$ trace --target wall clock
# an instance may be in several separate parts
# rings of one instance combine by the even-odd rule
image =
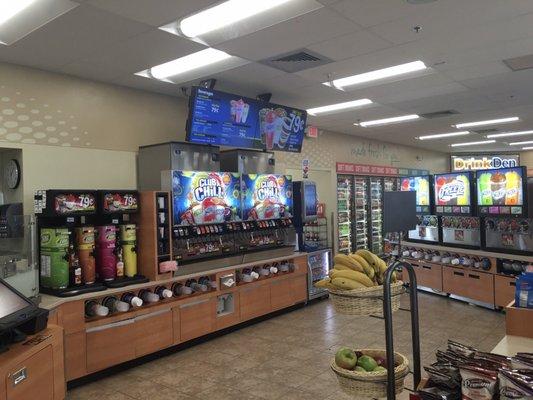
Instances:
[[[4,168],[3,180],[5,185],[10,189],[16,189],[20,182],[21,174],[20,165],[16,159],[10,159]]]

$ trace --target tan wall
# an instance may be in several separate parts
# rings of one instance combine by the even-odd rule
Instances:
[[[524,152],[520,153],[520,161],[521,165],[528,167],[529,169],[533,169],[533,151],[526,151],[528,152]]]

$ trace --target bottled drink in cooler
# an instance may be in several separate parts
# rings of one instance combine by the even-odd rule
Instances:
[[[106,296],[102,302],[102,305],[108,308],[111,313],[118,312],[125,312],[129,310],[130,309],[130,305],[126,302],[120,300],[114,296]]]
[[[128,304],[133,308],[140,307],[143,305],[143,300],[131,292],[126,292],[128,293],[123,294],[121,298],[122,301]]]
[[[108,315],[109,313],[109,308],[100,304],[93,300],[91,300],[86,302],[85,307],[85,315],[90,318],[91,317],[100,316],[98,317],[103,317]]]

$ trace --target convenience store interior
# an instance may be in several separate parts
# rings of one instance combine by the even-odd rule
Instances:
[[[468,354],[530,357],[528,367],[533,370],[533,174],[533,2],[521,0],[150,0],[21,0],[0,3],[0,306],[0,368],[0,400],[40,398],[55,400],[232,399],[236,400],[391,398],[386,331],[392,332],[396,380],[394,397],[426,399],[446,389],[448,397],[497,398],[496,388],[473,394],[462,371],[457,387],[442,389],[427,370],[458,342]],[[367,356],[378,364],[343,367],[338,354],[346,346],[358,361]],[[415,294],[418,300],[419,356],[415,356],[411,319]],[[391,282],[393,327],[388,327],[383,286]],[[503,389],[505,380],[496,368],[494,381]],[[410,265],[417,281],[414,286],[406,264]],[[408,364],[409,374],[396,371]]]

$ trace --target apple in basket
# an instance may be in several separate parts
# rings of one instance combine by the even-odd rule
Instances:
[[[356,367],[357,361],[357,357],[354,351],[348,348],[340,348],[336,353],[335,358],[335,362],[338,367],[350,370],[352,370]]]

